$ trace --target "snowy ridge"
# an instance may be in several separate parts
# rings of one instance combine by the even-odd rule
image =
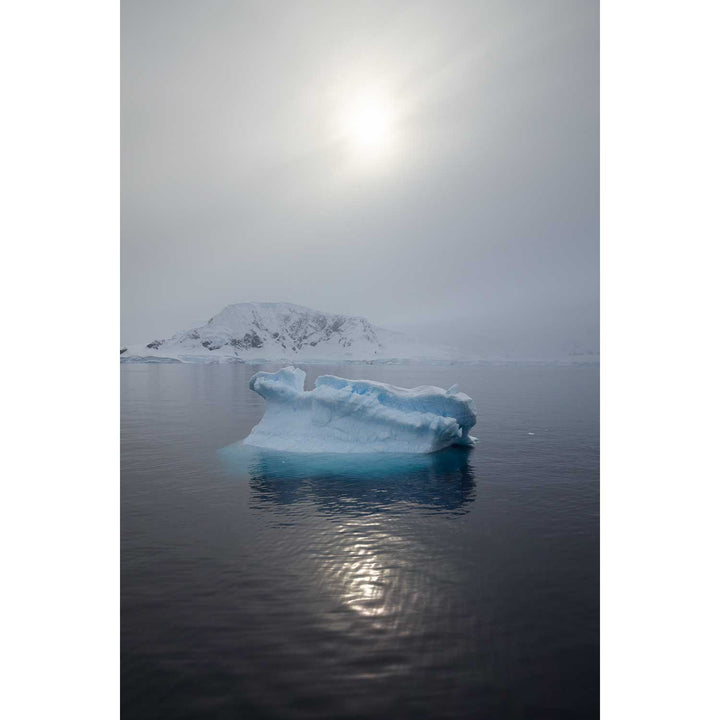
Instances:
[[[241,303],[228,306],[202,326],[181,332],[168,339],[158,339],[141,346],[131,346],[121,349],[121,361],[150,362],[166,361],[203,362],[303,360],[308,361],[359,361],[401,359],[452,359],[452,351],[424,345],[402,335],[378,327],[361,317],[331,314],[288,303]]]
[[[304,391],[305,371],[289,366],[274,373],[258,372],[250,379],[250,388],[266,399],[266,414],[245,440],[246,445],[288,452],[317,453],[430,453],[453,445],[472,446],[476,441],[468,432],[476,424],[476,412],[472,399],[454,387],[447,390],[429,385],[408,389],[368,380],[351,380],[328,375],[317,377],[314,390]]]

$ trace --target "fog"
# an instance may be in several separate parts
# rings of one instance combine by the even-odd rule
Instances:
[[[599,21],[596,1],[404,2],[262,2],[122,0],[122,142],[121,343],[145,342],[203,322],[230,302],[287,301],[331,312],[362,315],[379,325],[429,336],[474,352],[522,357],[556,356],[598,348],[599,274]],[[362,120],[368,101],[381,117]],[[353,128],[357,117],[365,123],[358,134]]]

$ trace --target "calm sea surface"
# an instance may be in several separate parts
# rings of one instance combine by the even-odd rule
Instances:
[[[235,445],[262,416],[264,401],[247,388],[253,372],[280,366],[126,364],[122,364],[122,718],[240,718],[534,719],[597,718],[599,713],[599,375],[597,367],[521,366],[304,366],[310,384],[320,374],[362,377],[404,386],[457,384],[477,402],[477,448],[409,458],[305,459],[252,452]]]

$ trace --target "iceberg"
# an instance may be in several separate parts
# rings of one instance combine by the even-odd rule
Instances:
[[[472,399],[454,386],[448,390],[432,386],[422,386],[410,389],[367,380],[354,380],[328,375],[318,377],[313,390],[305,391],[304,386],[306,374],[303,370],[290,366],[275,372],[257,372],[250,380],[249,387],[266,400],[267,406],[263,417],[244,441],[246,445],[285,452],[320,453],[431,453],[450,446],[473,446],[477,440],[468,434],[476,422],[476,411]]]

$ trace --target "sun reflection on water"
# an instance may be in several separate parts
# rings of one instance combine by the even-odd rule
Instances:
[[[361,615],[368,617],[375,617],[385,615],[387,611],[385,603],[385,593],[386,585],[385,576],[387,571],[382,565],[376,555],[372,553],[370,544],[360,542],[346,549],[349,559],[342,563],[340,572],[345,584],[341,599],[346,605]]]
[[[297,570],[312,578],[308,585],[318,591],[319,615],[326,626],[347,632],[367,632],[413,634],[428,612],[444,603],[443,594],[428,573],[428,545],[419,529],[425,526],[421,519],[433,515],[461,517],[474,498],[475,483],[466,450],[452,449],[428,456],[307,456],[261,451],[235,443],[220,451],[228,469],[250,475],[253,509],[273,512],[284,530],[278,537],[284,553],[295,557],[298,543],[305,548],[304,567]]]
[[[404,611],[410,588],[418,582],[411,558],[416,544],[404,535],[389,531],[387,523],[366,516],[346,520],[340,528],[336,527],[319,541],[319,552],[316,557],[318,582],[327,589],[329,597],[334,597],[339,606],[351,611],[355,617],[373,620],[373,626],[377,629],[383,629],[394,623],[393,619]]]

